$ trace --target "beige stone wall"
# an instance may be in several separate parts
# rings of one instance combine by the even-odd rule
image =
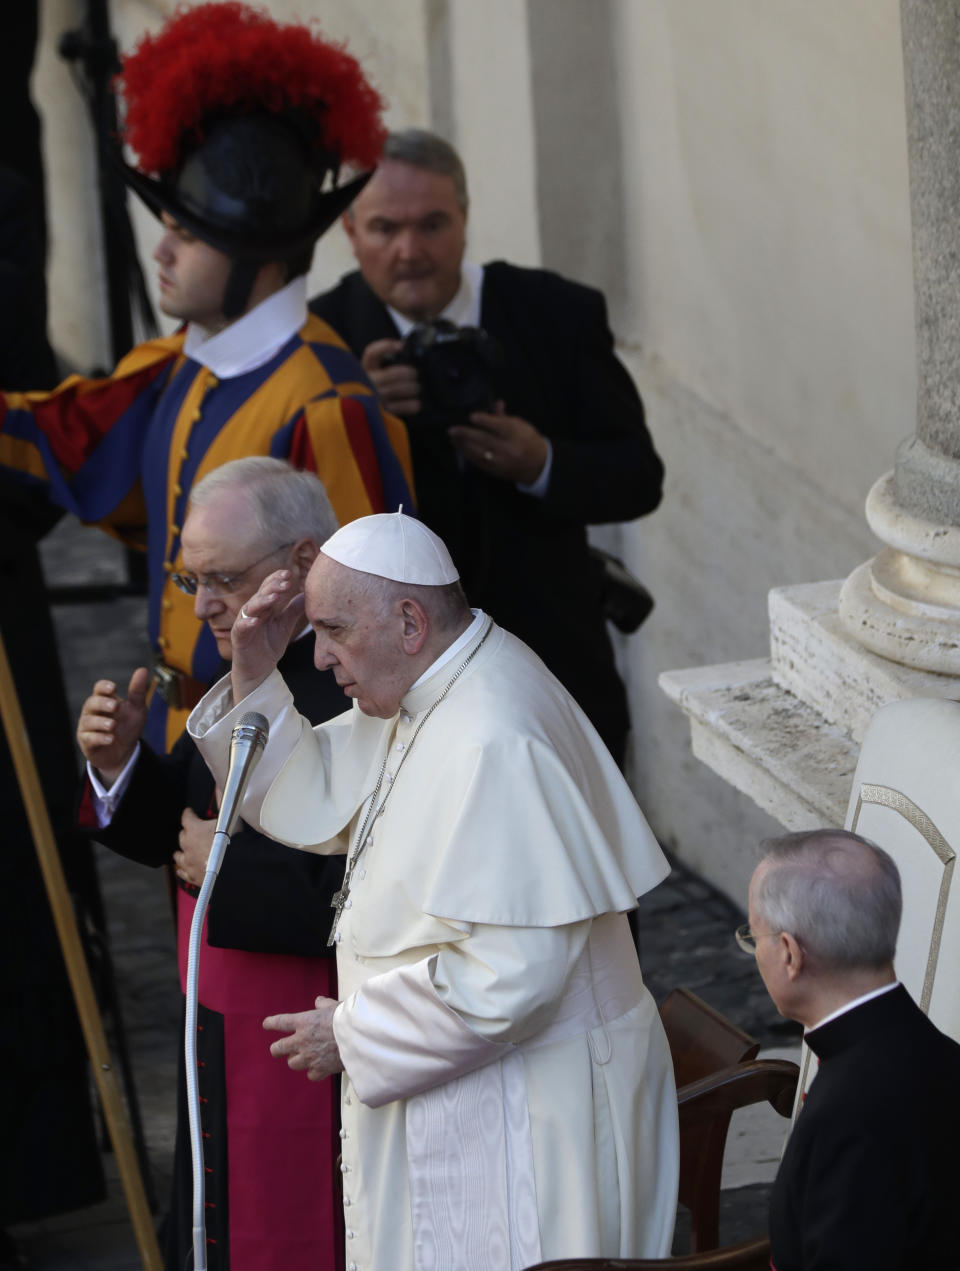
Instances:
[[[33,98],[42,117],[47,188],[47,209],[49,236],[48,281],[51,338],[57,351],[73,365],[84,368],[107,362],[109,344],[106,309],[101,295],[103,268],[102,245],[97,216],[95,175],[92,138],[83,107],[66,63],[56,54],[57,41],[62,32],[79,28],[84,17],[81,0],[46,0],[40,7],[41,33],[32,86]]]
[[[625,0],[618,7],[618,81],[624,122],[626,299],[614,317],[631,368],[640,382],[669,472],[664,505],[654,518],[622,532],[625,550],[660,602],[647,630],[623,648],[638,734],[635,785],[659,832],[735,895],[749,872],[748,855],[757,837],[778,827],[689,756],[688,724],[655,688],[660,670],[758,656],[767,652],[766,592],[774,585],[844,576],[874,549],[861,511],[867,490],[914,427],[915,379],[909,209],[898,5],[892,0],[725,1],[680,0],[635,4]]]
[[[359,54],[390,102],[389,123],[434,123],[463,149],[472,184],[471,252],[556,268],[605,289],[622,351],[645,396],[652,430],[668,465],[666,499],[655,517],[604,537],[616,543],[658,597],[648,628],[620,646],[638,733],[632,779],[658,833],[737,894],[749,843],[772,824],[690,757],[686,722],[655,687],[661,669],[764,654],[766,592],[776,584],[843,576],[872,550],[861,508],[870,483],[892,463],[896,442],[913,432],[915,383],[909,217],[899,15],[894,0],[473,0],[311,0],[306,10]],[[77,0],[44,0],[45,45],[36,91],[47,120],[54,236],[52,325],[58,348],[81,364],[104,355],[104,322],[98,293],[89,147],[69,80],[50,52],[51,35],[80,9]],[[117,32],[124,44],[170,11],[168,0],[113,0]],[[349,265],[345,244],[337,231],[323,243],[313,277],[318,288]],[[282,17],[304,13],[298,0],[274,0],[268,7]],[[138,216],[138,235],[148,256],[153,228]]]

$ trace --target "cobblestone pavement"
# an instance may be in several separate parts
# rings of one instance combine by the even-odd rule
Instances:
[[[162,1211],[169,1185],[174,1132],[174,1089],[180,1025],[180,1004],[171,913],[163,873],[146,870],[100,849],[96,858],[108,917],[112,955],[146,1136],[153,1187]],[[761,985],[752,960],[739,953],[731,934],[744,915],[719,894],[677,866],[669,879],[641,902],[640,953],[645,977],[658,1002],[676,985],[686,985],[777,1053],[796,1053],[800,1030],[778,1017]],[[96,678],[107,675],[123,685],[134,668],[147,660],[144,599],[128,597],[95,604],[56,604],[54,613],[73,716]],[[136,1271],[141,1265],[112,1156],[105,1156],[111,1194],[104,1204],[12,1230],[35,1271]],[[774,1174],[784,1125],[769,1108],[735,1115],[728,1144],[720,1238],[731,1242],[763,1231],[768,1183]],[[116,584],[125,578],[124,554],[113,541],[68,519],[61,523],[42,545],[49,585]]]

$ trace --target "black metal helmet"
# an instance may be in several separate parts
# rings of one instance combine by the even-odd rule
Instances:
[[[224,297],[224,316],[235,317],[245,308],[257,271],[263,262],[308,257],[311,246],[346,209],[369,178],[369,171],[338,185],[342,161],[373,167],[385,134],[380,119],[381,103],[356,61],[340,47],[328,43],[301,24],[279,24],[262,12],[229,0],[181,11],[153,37],[147,37],[124,63],[119,83],[126,106],[125,137],[141,159],[138,168],[122,162],[123,178],[156,215],[164,211],[195,236],[227,254],[235,261]]]

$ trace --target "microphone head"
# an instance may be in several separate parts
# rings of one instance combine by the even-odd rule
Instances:
[[[218,833],[224,833],[229,839],[239,819],[244,790],[249,778],[259,762],[267,740],[269,728],[268,721],[261,713],[247,712],[232,731],[230,751],[230,762],[216,827]]]
[[[242,716],[238,724],[234,729],[232,735],[232,740],[252,742],[256,749],[261,749],[267,743],[269,732],[269,723],[265,716],[258,712],[248,712]]]
[[[250,726],[258,729],[268,736],[269,733],[269,725],[268,721],[264,715],[258,712],[251,711],[243,715],[239,722],[239,727]]]

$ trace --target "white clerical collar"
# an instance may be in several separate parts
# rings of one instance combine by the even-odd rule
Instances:
[[[485,621],[485,616],[482,610],[476,609],[470,609],[474,616],[473,621],[457,640],[446,649],[408,689],[408,693],[427,680],[441,669],[447,663],[455,658],[479,633]]]
[[[465,262],[461,266],[460,286],[454,297],[438,316],[448,320],[458,326],[480,326],[482,296],[483,266]],[[396,325],[401,337],[405,337],[416,323],[388,305],[388,312]]]
[[[847,1013],[873,999],[891,991],[899,986],[899,981],[895,980],[890,983],[882,986],[858,997],[846,1003],[842,1006],[829,1014],[812,1027],[804,1030],[805,1034],[820,1028]]]
[[[307,280],[305,275],[300,275],[213,336],[192,321],[187,328],[184,345],[185,356],[208,368],[219,378],[230,378],[253,370],[269,361],[307,321]]]

